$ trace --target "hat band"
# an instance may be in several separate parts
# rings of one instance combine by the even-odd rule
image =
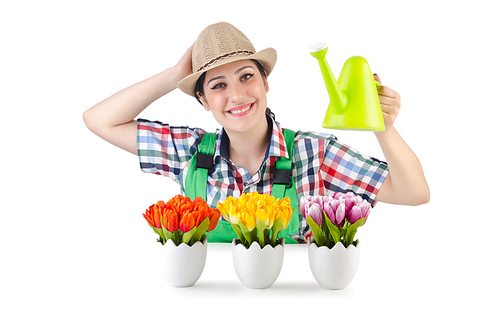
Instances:
[[[226,58],[236,55],[243,54],[247,54],[252,55],[255,53],[254,52],[242,50],[239,51],[231,52],[217,57],[204,64],[204,65],[197,70],[197,72],[199,72],[209,67],[215,63],[220,61]]]

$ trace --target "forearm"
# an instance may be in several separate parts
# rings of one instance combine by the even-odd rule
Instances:
[[[176,88],[176,85],[181,76],[176,69],[170,68],[156,75],[122,90],[95,105],[84,113],[85,122],[89,128],[96,133],[103,128],[112,128],[132,121],[148,106],[153,102]]]
[[[376,135],[381,147],[389,167],[390,174],[386,183],[384,183],[380,191],[377,200],[397,204],[416,205],[428,202],[430,197],[429,189],[419,159],[406,143],[392,125],[386,132],[377,132]]]

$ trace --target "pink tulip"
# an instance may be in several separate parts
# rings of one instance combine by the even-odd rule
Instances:
[[[304,196],[300,198],[300,210],[302,214],[303,217],[306,218],[308,214],[308,212],[310,205],[310,196]]]
[[[353,198],[346,198],[345,203],[345,210],[347,216],[355,204],[355,199]]]
[[[341,228],[344,224],[344,222],[346,215],[345,216],[346,210],[345,205],[344,203],[340,203],[337,208],[335,215],[335,221],[337,226]]]
[[[331,199],[326,200],[324,206],[324,211],[330,220],[335,223],[335,214],[339,204],[341,203],[337,200]]]
[[[311,200],[311,203],[317,204],[320,209],[321,214],[323,214],[323,210],[324,200],[322,196],[313,196]]]
[[[341,192],[335,192],[330,194],[330,197],[336,200],[341,200],[344,196],[345,195]]]
[[[348,215],[348,221],[352,224],[353,224],[364,216],[362,214],[362,209],[358,206],[354,205],[356,206],[353,206]]]
[[[371,209],[371,205],[365,200],[358,206],[361,208],[362,216],[365,217],[365,221],[367,220],[368,216],[370,213]]]
[[[318,204],[314,203],[310,205],[308,216],[311,216],[314,222],[316,222],[320,227],[322,224],[323,220],[323,216],[320,208]]]

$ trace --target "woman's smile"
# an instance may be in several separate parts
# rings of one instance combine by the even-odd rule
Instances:
[[[249,103],[237,107],[233,107],[226,112],[235,117],[239,117],[247,115],[253,108],[253,107],[255,103]]]

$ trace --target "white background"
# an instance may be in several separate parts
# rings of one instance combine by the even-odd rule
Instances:
[[[0,330],[72,330],[203,329],[214,326],[230,330],[281,327],[319,330],[341,328],[399,330],[499,329],[499,302],[498,193],[499,47],[500,25],[494,1],[282,1],[243,2],[230,1],[4,1],[0,7],[1,60],[0,64],[2,127],[0,262]],[[221,21],[231,22],[252,40],[257,50],[272,46],[278,51],[278,62],[270,78],[269,105],[285,128],[319,131],[329,99],[316,60],[307,53],[310,45],[323,40],[329,44],[328,60],[336,76],[347,58],[361,54],[386,85],[400,93],[403,105],[395,126],[421,160],[431,191],[431,203],[416,207],[379,204],[357,236],[363,244],[359,271],[350,286],[341,292],[320,289],[309,270],[306,246],[287,246],[282,273],[269,290],[256,291],[243,288],[234,271],[229,245],[210,244],[205,272],[193,288],[175,289],[167,286],[157,271],[156,236],[141,215],[150,204],[171,198],[179,189],[170,179],[141,173],[137,158],[99,139],[84,127],[82,112],[111,94],[174,65],[206,25]],[[144,118],[214,130],[218,123],[193,100],[177,90],[154,103],[140,115]],[[373,133],[333,131],[343,141],[369,155],[384,158]]]

